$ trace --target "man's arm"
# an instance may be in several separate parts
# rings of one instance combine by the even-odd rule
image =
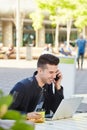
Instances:
[[[13,101],[9,108],[10,109],[16,110],[21,112],[22,110],[22,108],[21,107],[24,95],[23,84],[19,83],[17,83],[10,92],[10,96],[11,94],[13,98]]]
[[[51,109],[54,113],[55,112],[62,100],[63,99],[64,99],[63,89],[62,85],[61,87],[58,91],[58,89],[55,89],[55,93],[52,97],[51,102]]]
[[[55,92],[52,98],[54,98],[50,100],[54,100],[52,102],[54,103],[51,103],[51,108],[53,112],[55,112],[60,103],[64,97],[63,91],[63,87],[61,86],[61,82],[63,77],[61,72],[58,68],[57,77],[58,77],[55,81],[55,78],[53,83],[55,90]],[[53,86],[52,86],[52,87],[53,87]]]

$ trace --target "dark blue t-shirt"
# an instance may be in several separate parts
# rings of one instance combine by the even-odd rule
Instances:
[[[79,39],[76,41],[78,48],[78,53],[80,54],[84,54],[85,52],[86,40],[84,39]]]

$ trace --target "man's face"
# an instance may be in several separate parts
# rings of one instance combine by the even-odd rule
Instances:
[[[39,74],[40,74],[41,81],[45,84],[48,83],[46,84],[51,84],[56,76],[56,75],[58,71],[58,66],[56,65],[50,65],[48,63],[44,69],[40,68]]]

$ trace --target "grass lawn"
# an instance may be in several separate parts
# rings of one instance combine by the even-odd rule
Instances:
[[[60,59],[60,63],[70,64],[74,64],[75,60],[74,58],[70,58],[66,57],[68,58],[64,57],[61,57]]]

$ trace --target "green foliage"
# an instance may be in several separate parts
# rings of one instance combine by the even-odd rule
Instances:
[[[37,4],[40,9],[45,11],[49,13],[47,14],[51,13],[49,14],[54,15],[57,13],[57,8],[60,7],[60,3],[59,0],[58,1],[56,0],[36,0]]]
[[[51,9],[55,9],[55,7],[57,7],[59,2],[55,0],[36,0],[36,2],[39,8],[44,9],[50,8]],[[55,5],[55,3],[56,3],[56,4]]]
[[[6,96],[4,96],[3,92],[0,91],[0,118],[2,118],[6,113],[8,109],[8,107],[11,103],[12,101],[12,97],[10,95]]]
[[[84,25],[87,25],[87,18],[83,16],[82,16],[78,17],[78,18],[75,22],[75,24],[74,22],[75,26],[79,28],[80,29],[84,28]]]
[[[32,27],[33,25],[34,30],[38,30],[38,29],[42,28],[42,26],[43,18],[44,18],[41,12],[39,11],[41,10],[37,10],[37,11],[30,14],[29,16],[32,20],[33,22]]]
[[[75,10],[76,8],[76,1],[72,0],[61,0],[63,1],[60,0],[61,5],[60,3],[60,5],[63,10],[65,8],[67,10]]]
[[[75,22],[75,26],[79,28],[80,30],[84,28],[86,25],[87,27],[87,0],[76,0],[78,1],[77,6],[78,7],[75,14],[74,13]]]
[[[13,110],[8,110],[9,105],[12,103],[12,99],[13,99],[11,95],[7,95],[6,97],[0,89],[0,119],[1,119],[5,120],[3,119],[13,120],[16,122],[14,123],[13,123],[12,127],[8,130],[34,130],[34,128],[33,124],[30,124],[25,122],[26,120],[26,115],[23,115],[17,111]],[[7,130],[5,129],[4,128],[0,126],[0,130]]]
[[[60,17],[63,16],[62,21],[66,21],[63,19],[74,19],[75,21],[75,26],[79,28],[80,29],[81,29],[87,25],[87,0],[36,0],[36,2],[38,6],[41,10],[47,11],[51,16],[50,17],[49,15],[50,20],[52,20],[52,24],[56,24],[57,19],[56,21],[56,19],[52,19],[51,17],[52,16],[58,17],[59,18],[56,18],[60,20],[60,24],[61,22]]]
[[[24,121],[20,120],[16,122],[15,121],[14,127],[13,125],[11,129],[14,130],[34,130],[34,127],[31,125],[25,123]]]
[[[4,96],[3,95],[3,91],[0,90],[0,97]]]
[[[15,120],[26,119],[25,117],[27,117],[25,115],[21,115],[18,111],[10,110],[8,110],[4,116],[3,115],[2,119],[7,119],[7,118]]]
[[[9,106],[10,105],[12,101],[12,97],[10,95],[6,96],[1,95],[3,96],[1,97],[0,98],[0,107],[5,104],[5,105]]]
[[[4,129],[0,127],[0,130],[4,130]]]

